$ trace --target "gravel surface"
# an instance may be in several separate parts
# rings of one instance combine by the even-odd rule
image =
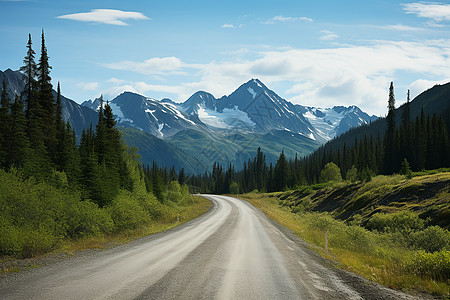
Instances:
[[[231,197],[210,195],[204,195],[215,204],[209,212],[191,221],[166,232],[143,238],[127,244],[99,251],[86,251],[68,258],[56,259],[42,267],[0,277],[0,299],[415,299],[419,298],[383,287],[350,273],[338,269],[330,262],[311,250],[307,244],[295,236],[288,230],[265,217],[263,213],[246,202]]]

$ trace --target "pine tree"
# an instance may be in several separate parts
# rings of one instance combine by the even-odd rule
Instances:
[[[401,168],[400,173],[404,175],[409,179],[412,177],[412,172],[409,164],[406,158],[405,157],[401,164]]]
[[[396,170],[395,163],[395,117],[394,113],[395,109],[395,103],[393,82],[391,82],[389,90],[388,110],[388,114],[386,119],[387,123],[387,129],[385,134],[384,145],[384,174],[392,174]]]
[[[64,153],[65,149],[65,145],[66,141],[71,139],[67,136],[66,126],[63,119],[62,113],[61,96],[60,83],[58,82],[57,88],[56,109],[55,114],[56,136],[56,146],[54,156],[54,161],[55,165],[58,170],[63,171],[64,169],[64,160],[63,156],[67,154]]]
[[[7,149],[7,141],[10,130],[10,116],[9,111],[10,101],[8,97],[7,92],[6,80],[3,80],[0,106],[0,166],[6,167],[7,163],[6,161]]]
[[[277,191],[281,191],[288,185],[289,175],[290,171],[288,165],[284,152],[284,150],[282,150],[282,152],[279,157],[275,166],[274,171],[274,189]]]
[[[27,45],[27,54],[24,58],[23,63],[25,64],[19,69],[24,74],[26,79],[25,88],[23,95],[26,101],[26,118],[28,121],[32,120],[32,114],[34,113],[35,105],[35,79],[37,75],[37,66],[35,62],[35,52],[32,48],[32,42],[31,35],[30,33]],[[30,127],[30,123],[28,126]]]
[[[184,185],[186,180],[186,176],[185,173],[184,168],[182,168],[179,173],[178,180],[178,181],[180,185]]]
[[[23,106],[17,94],[15,100],[11,106],[11,112],[9,120],[10,124],[10,129],[8,132],[8,136],[6,136],[6,155],[7,167],[13,166],[18,167],[22,167],[25,161],[27,156],[31,150],[29,147],[29,142],[26,131],[27,127],[27,121],[24,114],[23,110]]]
[[[69,183],[73,185],[77,185],[80,179],[81,173],[80,165],[81,161],[80,154],[77,148],[76,143],[76,138],[75,131],[71,127],[71,126],[68,120],[64,128],[64,133],[62,134],[61,147],[61,169],[66,172]]]
[[[39,105],[39,109],[37,113],[39,121],[38,125],[45,134],[43,136],[44,140],[44,144],[53,161],[55,161],[55,157],[58,150],[57,148],[56,135],[56,125],[57,127],[55,116],[56,106],[52,91],[53,90],[51,82],[50,71],[52,67],[49,64],[49,59],[45,43],[44,30],[42,30],[41,43],[41,53],[37,70],[37,77],[38,93],[37,98]]]

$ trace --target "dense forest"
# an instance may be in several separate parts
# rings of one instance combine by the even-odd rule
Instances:
[[[188,187],[179,184],[178,179],[184,183],[183,172],[172,174],[154,164],[151,168],[142,166],[136,149],[128,148],[122,139],[109,103],[102,103],[98,117],[98,124],[83,131],[79,145],[77,145],[74,131],[69,123],[63,120],[61,102],[61,91],[58,83],[56,100],[52,93],[49,58],[45,44],[44,32],[42,32],[40,57],[37,64],[30,34],[28,39],[27,50],[21,69],[26,78],[25,90],[13,100],[8,98],[7,87],[4,80],[1,97],[0,118],[0,241],[0,255],[13,255],[30,256],[50,250],[62,239],[113,232],[133,228],[164,215],[177,214],[177,206],[192,205]]]
[[[409,92],[408,90],[407,101],[400,110],[396,111],[393,82],[389,88],[388,109],[387,117],[378,120],[373,124],[351,130],[348,134],[338,137],[322,146],[309,156],[288,160],[282,151],[276,164],[267,165],[264,153],[259,148],[255,157],[244,164],[243,170],[235,170],[231,164],[227,166],[214,165],[212,172],[190,178],[190,184],[200,187],[202,192],[225,193],[235,194],[249,192],[254,190],[272,192],[304,185],[308,185],[328,181],[334,178],[352,181],[370,181],[373,176],[381,174],[388,175],[396,173],[409,174],[413,171],[450,167],[450,141],[449,130],[450,122],[448,109],[440,113],[425,114],[423,108],[418,116],[411,118]],[[359,131],[360,138],[351,139],[355,130]],[[360,133],[367,128],[365,135]],[[401,115],[395,116],[400,111]]]

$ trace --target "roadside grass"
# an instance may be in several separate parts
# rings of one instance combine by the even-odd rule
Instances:
[[[114,246],[127,243],[139,238],[165,231],[187,222],[207,212],[213,204],[210,201],[202,197],[191,195],[192,203],[188,205],[170,207],[160,218],[151,220],[141,225],[134,229],[129,229],[107,234],[93,235],[67,240],[61,241],[55,249],[51,252],[42,256],[37,255],[33,257],[38,259],[44,256],[59,254],[71,255],[78,251],[90,249],[103,249]],[[38,267],[41,265],[27,261],[17,264],[17,258],[13,257],[0,257],[0,276],[5,274],[23,271]]]
[[[105,248],[110,247],[115,245],[124,244],[136,239],[168,230],[191,220],[207,212],[212,204],[210,201],[202,197],[192,195],[191,196],[195,204],[188,206],[181,206],[175,207],[158,219],[149,221],[149,222],[137,228],[125,230],[115,233],[107,234],[99,236],[92,236],[63,242],[59,248],[54,251],[59,252],[64,251],[69,252],[86,249]]]
[[[262,210],[268,217],[291,230],[298,236],[310,244],[310,248],[316,251],[325,258],[335,261],[339,267],[360,275],[370,280],[392,288],[415,293],[425,292],[445,298],[450,297],[450,253],[448,246],[441,250],[433,253],[429,253],[409,247],[408,235],[400,232],[384,232],[370,231],[361,226],[339,220],[334,219],[331,213],[314,212],[294,209],[311,196],[301,192],[302,201],[283,192],[277,193],[252,193],[238,196]],[[421,179],[413,178],[411,182],[405,182],[400,176],[391,178],[385,176],[378,178],[368,186],[358,192],[356,197],[360,198],[363,194],[371,193],[371,200],[383,195],[397,189],[399,185],[417,185],[437,178],[427,175]],[[449,205],[448,193],[440,194],[433,198],[438,202],[445,200],[444,205]],[[328,251],[325,251],[325,230],[328,230]],[[309,190],[313,193],[313,189]]]

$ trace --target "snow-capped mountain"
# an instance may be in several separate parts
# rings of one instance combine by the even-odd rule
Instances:
[[[262,134],[274,131],[287,131],[293,134],[298,134],[320,143],[329,140],[353,127],[368,123],[377,117],[367,115],[355,106],[346,107],[340,106],[322,109],[292,104],[279,96],[257,79],[251,79],[229,95],[216,99],[212,94],[202,91],[197,92],[180,105],[168,99],[159,101],[129,92],[122,93],[110,102],[111,107],[120,125],[127,127],[133,127],[164,139],[184,130],[189,129],[205,132],[211,132],[227,134],[231,131],[237,131],[247,133],[258,133]],[[82,105],[98,110],[100,106],[98,99],[91,101],[86,101]]]
[[[179,110],[178,106],[168,99],[164,101],[159,101],[131,92],[124,92],[109,102],[117,121],[121,126],[135,128],[149,133],[160,138],[166,138],[182,130],[191,129],[203,130],[205,126],[201,124],[195,115],[189,115]],[[93,101],[86,101],[81,105],[87,106],[97,111],[100,107],[100,101],[97,99]]]
[[[332,108],[325,108],[325,109],[310,107],[305,107],[300,105],[296,105],[297,111],[303,115],[315,128],[320,136],[326,140],[329,140],[349,130],[350,128],[359,126],[364,124],[368,124],[372,121],[376,120],[377,116],[370,116],[355,106],[343,107],[345,106],[335,106]]]

